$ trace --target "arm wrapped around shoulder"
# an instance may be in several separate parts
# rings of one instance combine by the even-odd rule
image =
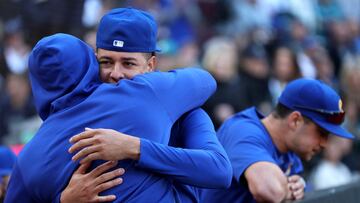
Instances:
[[[200,68],[189,67],[187,68],[183,68],[172,70],[168,72],[154,72],[146,74],[135,78],[135,80],[144,79],[145,82],[149,84],[153,91],[156,95],[159,101],[166,109],[170,116],[173,121],[177,120],[181,115],[188,111],[198,107],[202,106],[206,101],[216,90],[216,82],[210,73]]]

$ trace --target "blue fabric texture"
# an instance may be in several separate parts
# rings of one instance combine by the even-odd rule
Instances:
[[[178,197],[181,202],[199,202],[199,195],[196,187],[217,188],[226,188],[230,186],[232,175],[232,170],[230,162],[225,151],[217,139],[214,127],[209,117],[203,109],[194,109],[181,117],[173,126],[171,133],[170,146],[155,143],[145,139],[141,140],[141,155],[138,163],[140,167],[151,171],[165,175],[174,181],[174,188]]]
[[[5,146],[0,146],[0,179],[2,176],[6,176],[11,174],[13,166],[15,163],[16,159],[16,155],[11,150],[11,149]]]
[[[102,18],[99,24],[96,40],[96,44],[97,48],[121,52],[139,52],[148,53],[155,52],[161,50],[156,46],[157,38],[157,26],[155,21],[152,15],[147,12],[133,8],[118,8],[110,11],[105,15]]]
[[[253,107],[240,112],[229,119],[222,125],[218,132],[218,137],[220,142],[223,146],[229,157],[233,170],[232,182],[230,188],[226,190],[216,189],[205,189],[201,191],[202,201],[207,202],[255,202],[248,188],[243,176],[244,173],[247,168],[254,163],[264,161],[273,163],[279,166],[284,173],[290,168],[290,175],[291,175],[300,173],[303,169],[301,162],[298,156],[291,152],[283,154],[279,152],[272,141],[270,136],[260,120],[264,117]]]
[[[73,154],[69,154],[67,151],[71,145],[68,140],[74,135],[83,131],[85,127],[96,128],[108,128],[166,145],[169,141],[171,126],[184,113],[202,105],[215,90],[216,86],[214,78],[207,72],[197,68],[186,68],[164,73],[156,72],[136,76],[131,80],[122,80],[116,84],[98,84],[98,64],[93,62],[96,58],[85,43],[72,36],[61,34],[42,39],[34,49],[30,57],[30,77],[37,108],[44,121],[34,138],[24,147],[17,160],[9,185],[5,202],[49,202],[56,201],[60,193],[66,186],[73,172],[79,166],[78,162],[70,161]],[[141,169],[133,161],[125,160],[118,163],[118,167],[125,167],[124,183],[100,194],[117,194],[116,202],[173,202],[175,198],[171,181],[157,174]],[[103,163],[103,161],[96,161],[91,164],[93,168]]]

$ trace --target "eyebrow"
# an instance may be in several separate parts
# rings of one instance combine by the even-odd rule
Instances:
[[[133,57],[122,57],[121,60],[131,61],[132,60],[137,61],[137,59]]]
[[[128,61],[132,61],[130,60],[137,61],[137,59],[133,57],[121,57],[121,60]],[[113,58],[106,56],[100,56],[98,60],[104,59],[109,60],[113,60]]]
[[[110,57],[105,56],[101,56],[101,58],[100,56],[98,60],[104,59],[111,60],[113,59]]]

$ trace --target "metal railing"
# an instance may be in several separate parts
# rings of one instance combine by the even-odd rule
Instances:
[[[299,201],[294,201],[297,203],[360,203],[360,181],[357,181],[352,183],[337,187],[321,190],[313,191],[305,194],[305,198],[303,200]]]

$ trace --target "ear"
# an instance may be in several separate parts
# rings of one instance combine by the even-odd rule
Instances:
[[[287,120],[288,125],[291,130],[296,130],[304,121],[302,116],[300,112],[298,111],[294,111],[288,115]]]
[[[148,63],[147,61],[148,65],[147,63],[149,70],[147,70],[151,72],[154,71],[156,66],[157,60],[156,56],[152,56],[148,61]]]

